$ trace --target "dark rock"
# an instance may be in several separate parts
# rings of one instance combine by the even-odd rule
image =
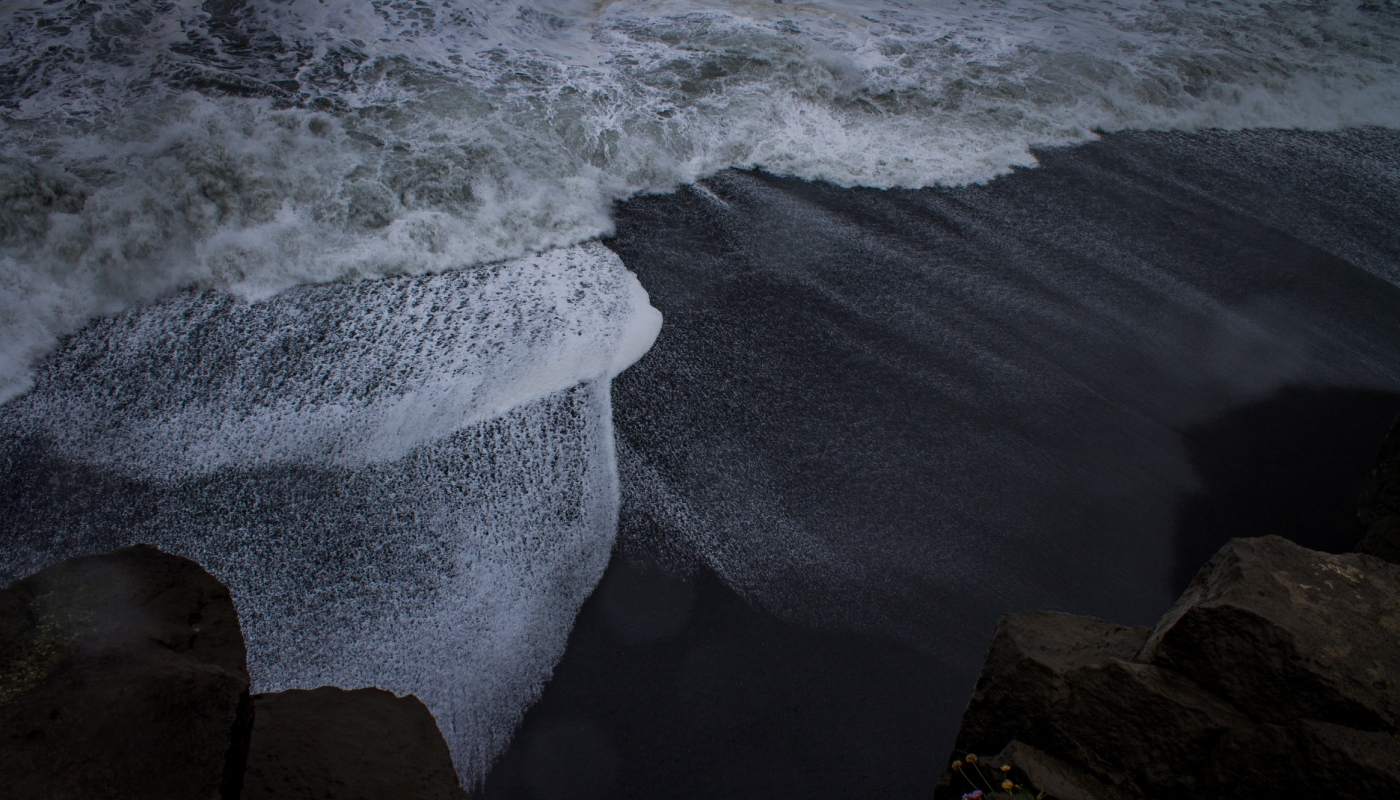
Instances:
[[[1078,667],[1065,675],[1070,695],[1053,720],[1062,729],[1061,740],[1073,741],[1067,753],[1079,755],[1079,760],[1103,776],[1112,778],[1127,793],[1156,798],[1200,796],[1199,778],[1220,738],[1230,730],[1251,726],[1251,720],[1186,677],[1165,669],[1114,658],[1100,664]]]
[[[429,710],[414,696],[399,697],[380,689],[343,690],[332,686],[255,695],[256,719],[244,782],[243,800],[288,800],[306,798],[335,800],[466,800],[466,793],[460,788],[447,746]]]
[[[1400,417],[1398,417],[1383,443],[1362,494],[1358,516],[1367,531],[1355,550],[1382,558],[1390,562],[1400,564]]]
[[[0,776],[0,799],[43,800],[119,798],[206,800],[238,798],[252,718],[245,650],[236,613],[227,589],[193,562],[141,544],[104,555],[70,559],[0,590]]]
[[[1384,516],[1369,525],[1365,534],[1357,546],[1356,551],[1376,556],[1391,563],[1400,564],[1400,516]]]
[[[1204,568],[1156,628],[1143,649],[1140,660],[1178,671],[1227,699],[1258,721],[1280,723],[1298,719],[1316,719],[1365,730],[1395,730],[1400,714],[1400,567],[1364,554],[1329,555],[1305,549],[1277,536],[1230,541]]]
[[[1084,669],[1133,657],[1151,631],[1148,627],[1130,628],[1095,619],[1054,612],[1032,612],[1004,616],[998,625],[978,682],[964,715],[955,750],[955,758],[970,753],[996,753],[1015,740],[1028,743],[1059,758],[1082,764],[1090,764],[1113,784],[1129,779],[1102,759],[1061,722],[1074,700],[1073,676]],[[940,798],[961,796],[952,771],[946,771],[936,793]],[[1091,676],[1078,692],[1090,697],[1094,683]]]
[[[1127,628],[1092,619],[1052,613],[1011,614],[1000,623],[974,695],[965,713],[955,755],[1013,750],[1011,742],[1038,755],[1023,757],[1031,768],[1011,765],[1025,773],[1027,784],[1060,797],[1037,780],[1049,780],[1075,797],[1193,797],[1201,790],[1199,776],[1207,767],[1216,744],[1226,732],[1255,725],[1249,717],[1182,674],[1131,660],[1148,637],[1149,628]],[[956,777],[949,771],[941,783],[939,797],[958,797]]]
[[[1050,710],[1063,708],[1069,696],[1064,676],[1078,667],[1103,663],[1112,658],[1130,659],[1140,648],[1151,629],[1125,627],[1095,619],[1056,612],[1033,612],[1007,615],[1000,620],[973,695],[966,710],[956,747],[958,753],[996,753],[1014,738],[1029,742],[1056,742],[1062,737],[1053,722]]]
[[[1046,797],[1055,800],[1120,800],[1127,796],[1074,766],[1025,743],[1013,740],[996,756],[989,761],[995,769],[1003,765],[1012,767],[1008,774],[1013,782],[1032,792],[1045,792]]]
[[[1328,723],[1306,720],[1283,725],[1265,724],[1228,733],[1219,744],[1209,777],[1214,786],[1208,796],[1268,800],[1286,797],[1306,797],[1366,800],[1387,797],[1400,797],[1400,740],[1388,733],[1362,731]]]
[[[1047,613],[1010,615],[1001,621],[962,725],[955,757],[1002,748],[987,775],[1006,763],[1011,780],[1055,800],[1122,800],[1126,798],[1400,797],[1400,686],[1400,567],[1366,554],[1328,555],[1271,536],[1230,541],[1199,573],[1187,591],[1154,630],[1125,628],[1096,620]],[[937,798],[959,797],[964,789],[949,770],[934,793]]]

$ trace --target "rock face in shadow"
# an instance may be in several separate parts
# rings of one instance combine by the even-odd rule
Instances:
[[[193,562],[141,544],[104,555],[69,559],[0,590],[0,776],[0,796],[8,800],[139,798],[146,800],[237,800],[253,721],[246,654],[237,616],[227,588]]]
[[[1298,720],[1285,725],[1264,724],[1248,729],[1232,731],[1220,741],[1207,782],[1224,790],[1234,787],[1229,796],[1265,800],[1284,797],[1333,798],[1371,798],[1396,797],[1400,787],[1400,759],[1397,755],[1397,741],[1392,733],[1363,731],[1313,720]]]
[[[1072,739],[1067,739],[1057,723],[1072,701],[1071,678],[1086,668],[1135,656],[1151,631],[1147,627],[1130,628],[1094,619],[1055,612],[1032,612],[1008,615],[999,622],[986,661],[963,720],[956,746],[960,752],[993,753],[1013,739],[1043,743],[1052,749],[1066,752],[1077,749]]]
[[[1022,742],[1014,740],[989,761],[990,775],[1003,771],[1003,779],[1010,779],[1016,784],[1033,786],[1060,800],[1099,800],[1103,798],[1117,799],[1124,796],[1111,787],[1070,764]],[[976,786],[970,770],[965,779],[968,786]],[[1002,771],[1000,765],[1011,768]]]
[[[1384,442],[1363,492],[1358,514],[1360,521],[1367,528],[1365,533],[1356,551],[1374,555],[1400,565],[1400,418],[1397,418]]]
[[[1327,555],[1307,550],[1277,536],[1233,541],[1204,566],[1193,583],[1161,621],[1142,651],[1142,659],[1190,677],[1264,722],[1285,723],[1297,719],[1321,720],[1364,730],[1396,730],[1400,714],[1400,568],[1364,554]]]
[[[243,800],[289,800],[314,797],[318,800],[466,800],[467,794],[460,788],[446,744],[429,710],[414,696],[399,697],[387,691],[373,688],[346,690],[332,687],[255,695],[256,718],[242,796]]]
[[[304,800],[465,800],[445,741],[428,709],[416,698],[371,688],[349,691],[331,687],[250,696],[245,645],[228,589],[194,562],[143,544],[102,555],[70,559],[0,590],[0,800]]]
[[[979,780],[1000,782],[1004,763],[1011,778],[1060,799],[1328,796],[1334,798],[1400,796],[1400,684],[1400,567],[1366,554],[1331,555],[1312,551],[1275,536],[1232,540],[1200,571],[1188,589],[1155,628],[1126,628],[1097,620],[1043,612],[1009,615],[1000,623],[962,725],[954,757],[998,752],[991,760],[946,771],[936,792],[938,798],[958,797]]]

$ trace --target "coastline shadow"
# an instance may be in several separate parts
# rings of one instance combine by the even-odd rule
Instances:
[[[952,734],[946,722],[959,718],[971,677],[952,674],[936,660],[899,645],[858,634],[802,628],[751,606],[705,567],[684,577],[616,551],[604,577],[578,616],[564,656],[538,702],[528,711],[507,751],[496,762],[477,796],[490,800],[584,800],[594,798],[839,797],[918,797],[935,783]]]
[[[1229,539],[1277,534],[1311,549],[1334,553],[1351,550],[1364,532],[1355,514],[1360,493],[1386,432],[1400,410],[1400,394],[1372,390],[1323,388],[1285,387],[1264,400],[1237,407],[1205,423],[1181,431],[1182,440],[1203,488],[1182,498],[1175,513],[1173,591],[1183,591],[1202,565]]]

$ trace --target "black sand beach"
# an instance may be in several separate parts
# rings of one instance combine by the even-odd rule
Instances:
[[[1400,399],[1400,290],[1378,276],[1400,268],[1400,136],[1389,130],[1339,132],[1121,133],[1082,147],[1038,153],[1042,165],[978,186],[901,191],[852,190],[753,173],[727,172],[694,189],[624,203],[611,246],[640,278],[666,322],[653,351],[614,383],[613,398],[623,490],[622,532],[608,574],[580,614],[562,663],[485,785],[486,798],[683,797],[924,797],[941,768],[996,618],[1006,611],[1048,608],[1140,625],[1157,617],[1204,559],[1229,537],[1279,533],[1315,549],[1344,550],[1356,541],[1355,496]]]

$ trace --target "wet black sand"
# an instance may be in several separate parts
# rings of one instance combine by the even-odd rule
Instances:
[[[1400,290],[1378,276],[1400,273],[1400,135],[1376,130],[1323,134],[1292,132],[1115,135],[1088,146],[1039,154],[1043,165],[976,187],[906,191],[851,190],[754,173],[726,172],[697,188],[623,204],[613,246],[666,316],[656,347],[613,385],[623,498],[623,527],[608,575],[581,612],[564,659],[482,792],[485,797],[924,797],[933,786],[997,616],[1011,609],[1051,608],[1141,624],[1158,616],[1201,562],[1229,536],[1280,533],[1321,549],[1345,549],[1356,539],[1352,502],[1382,433],[1400,405]]]

